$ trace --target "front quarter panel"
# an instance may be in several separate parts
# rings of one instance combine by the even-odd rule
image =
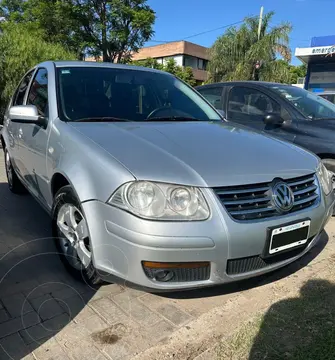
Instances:
[[[132,174],[103,149],[77,131],[69,124],[56,119],[53,125],[49,143],[48,152],[51,159],[50,163],[49,173],[51,184],[54,175],[58,173],[62,174],[70,183],[77,194],[81,202],[92,200],[97,200],[106,202],[115,190],[122,184],[134,180]],[[49,198],[50,204],[52,206],[53,199]]]

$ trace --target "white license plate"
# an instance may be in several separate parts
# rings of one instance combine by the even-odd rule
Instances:
[[[309,236],[310,220],[306,220],[301,222],[273,229],[271,233],[270,243],[269,254],[274,254],[284,250],[288,249],[305,244],[308,240]]]

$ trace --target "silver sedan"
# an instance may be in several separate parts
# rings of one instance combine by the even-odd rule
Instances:
[[[292,262],[306,253],[317,241],[332,212],[334,197],[330,175],[317,157],[293,145],[273,139],[225,121],[217,111],[193,89],[172,75],[151,69],[111,64],[80,62],[47,62],[38,65],[24,76],[13,96],[6,112],[1,138],[4,151],[9,188],[15,193],[30,192],[52,217],[52,230],[62,261],[75,276],[83,276],[95,285],[101,281],[125,281],[156,290],[171,290],[208,286],[237,280],[268,272]]]

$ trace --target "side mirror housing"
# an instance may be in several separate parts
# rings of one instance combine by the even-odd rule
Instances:
[[[266,125],[275,125],[279,126],[283,124],[284,122],[284,120],[280,115],[276,114],[267,114],[264,118],[264,120],[263,120]]]
[[[12,122],[23,123],[30,123],[41,124],[41,117],[38,113],[36,106],[32,105],[21,105],[17,106],[14,106],[9,109],[9,117]]]

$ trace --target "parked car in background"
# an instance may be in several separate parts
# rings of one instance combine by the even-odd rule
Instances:
[[[335,104],[335,92],[333,93],[328,92],[326,93],[317,93],[317,95],[331,102],[331,103]]]
[[[316,243],[332,212],[334,199],[330,174],[316,156],[290,144],[280,142],[224,121],[216,110],[195,91],[172,75],[152,69],[121,65],[83,62],[45,62],[28,72],[17,89],[7,109],[1,139],[4,149],[8,186],[15,194],[27,189],[52,216],[53,235],[62,260],[67,268],[78,277],[84,276],[92,283],[118,279],[156,290],[172,290],[208,286],[248,278],[277,269],[301,257]],[[25,91],[20,85],[29,83]]]
[[[300,88],[288,85],[274,83],[245,81],[247,82],[231,82],[219,83],[196,87],[197,91],[207,99],[215,108],[224,112],[227,120],[241,124],[308,149],[319,156],[329,170],[335,173],[335,105],[312,93]]]

